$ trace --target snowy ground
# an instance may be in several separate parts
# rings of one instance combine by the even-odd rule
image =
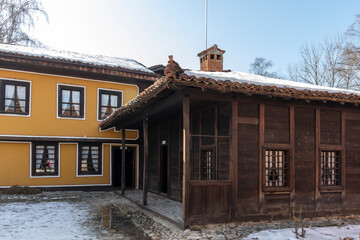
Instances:
[[[360,233],[360,225],[349,225],[351,226],[333,227],[319,227],[307,229],[306,232],[305,238],[300,238],[306,240],[342,240],[347,238],[356,240],[359,239]],[[243,239],[246,240],[299,240],[295,236],[294,229],[286,228],[287,229],[266,230],[256,233],[251,234]]]
[[[20,239],[24,240],[29,239],[51,239],[55,240],[66,239],[97,239],[93,226],[89,222],[90,209],[88,205],[79,203],[57,202],[46,202],[32,203],[16,202],[14,203],[10,203],[0,204],[0,239]]]

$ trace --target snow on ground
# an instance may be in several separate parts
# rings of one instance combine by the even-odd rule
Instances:
[[[228,80],[232,82],[246,83],[264,86],[274,86],[283,88],[286,87],[301,90],[322,91],[326,91],[332,93],[340,93],[360,95],[359,91],[350,90],[320,86],[315,85],[301,82],[297,82],[288,80],[278,79],[262,76],[251,74],[239,72],[212,72],[196,71],[197,70],[188,71],[188,70],[184,73],[189,76],[194,76],[198,78],[202,77],[214,79],[218,81],[221,80],[223,81]]]
[[[134,70],[139,70],[144,72],[153,73],[153,72],[140,63],[134,60],[125,58],[105,56],[101,55],[92,55],[86,54],[67,51],[53,50],[46,49],[14,45],[4,44],[0,44],[0,51],[3,52],[23,54],[21,55],[42,57],[50,59],[60,59],[74,61],[78,61],[91,64],[103,66],[119,67]]]
[[[299,239],[308,240],[342,240],[347,237],[355,240],[359,239],[360,233],[360,225],[348,225],[350,226],[334,227],[316,227],[307,229],[306,233],[305,238],[301,238]],[[285,228],[287,229],[266,230],[251,234],[242,240],[255,240],[253,239],[260,240],[299,240],[295,237],[294,228]]]
[[[90,207],[86,204],[66,202],[40,202],[36,203],[22,202],[15,202],[11,203],[0,204],[0,239],[4,239],[8,240],[13,239],[29,240],[38,239],[64,240],[73,239],[97,239],[91,224],[89,224]]]

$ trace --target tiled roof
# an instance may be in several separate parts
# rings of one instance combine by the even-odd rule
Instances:
[[[226,73],[221,73],[223,78],[219,79],[212,73],[214,78],[210,78],[202,77],[201,73],[210,74],[207,72],[202,72],[196,71],[197,75],[192,71],[186,71],[183,74],[169,73],[165,76],[161,78],[149,87],[134,99],[116,111],[102,122],[99,126],[103,129],[112,128],[117,121],[130,112],[134,113],[144,104],[160,92],[167,88],[170,84],[174,84],[177,86],[182,86],[213,90],[223,93],[231,93],[229,92],[251,95],[262,95],[275,96],[289,99],[293,99],[328,102],[326,101],[338,102],[342,104],[349,103],[353,104],[357,107],[360,102],[360,92],[347,90],[323,87],[317,87],[308,89],[302,84],[298,85],[293,81],[294,85],[283,85],[292,81],[280,82],[277,79],[275,83],[263,83],[254,81],[252,82],[248,79],[241,80],[239,79],[234,79],[229,76],[229,80],[226,80]],[[260,79],[265,80],[265,78],[258,76]],[[251,75],[252,77],[256,77],[256,75]]]

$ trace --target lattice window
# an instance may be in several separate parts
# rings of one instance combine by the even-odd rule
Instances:
[[[288,187],[289,179],[289,155],[287,150],[266,150],[265,153],[265,186],[268,187]]]
[[[341,185],[340,180],[340,171],[341,161],[340,152],[338,151],[322,151],[321,154],[321,185],[324,186],[339,186]]]
[[[201,153],[202,171],[202,180],[215,180],[216,178],[215,171],[216,173],[216,166],[215,151],[211,149],[212,150],[202,150]]]
[[[83,144],[81,145],[80,146],[80,155],[78,173],[81,175],[93,175],[100,174],[102,173],[101,168],[101,163],[102,165],[101,158],[101,145],[99,144],[91,144],[93,145],[87,144]]]
[[[33,143],[33,154],[32,171],[32,175],[36,176],[39,175],[39,176],[46,175],[57,175],[58,171],[58,163],[57,148],[57,144],[55,143]]]

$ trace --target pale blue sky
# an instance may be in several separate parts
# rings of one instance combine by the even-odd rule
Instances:
[[[205,49],[205,0],[43,0],[43,5],[49,16],[49,25],[42,21],[38,22],[33,35],[45,44],[57,49],[132,58],[148,66],[167,63],[168,55],[174,55],[174,59],[184,68],[199,69],[199,61],[196,54]],[[360,13],[360,0],[355,0],[208,0],[208,46],[216,44],[226,52],[224,56],[224,68],[236,71],[248,72],[250,63],[257,57],[264,57],[272,60],[275,64],[273,70],[285,74],[288,63],[296,63],[299,58],[299,47],[306,42],[319,42],[325,37],[345,32],[350,25],[355,19],[355,15]]]

